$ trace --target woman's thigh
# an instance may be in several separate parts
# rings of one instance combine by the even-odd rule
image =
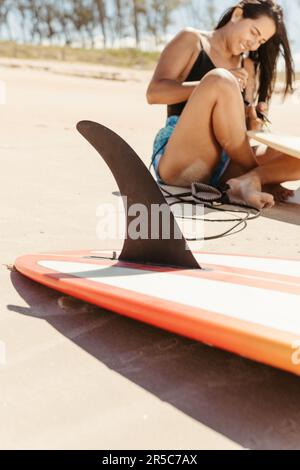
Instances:
[[[256,157],[258,165],[261,166],[285,155],[281,152],[271,148],[264,145],[259,145],[254,147],[253,146],[254,153]],[[239,165],[232,161],[231,161],[223,175],[221,181],[222,183],[226,183],[230,179],[239,177],[245,174],[245,170]]]
[[[162,178],[166,181],[175,184],[184,184],[185,180],[189,181],[196,178],[203,181],[209,181],[211,173],[218,163],[222,150],[214,135],[212,115],[220,87],[214,86],[214,83],[220,83],[221,76],[209,73],[203,79],[193,93],[188,101],[172,135],[169,140],[162,158],[159,165],[159,171]]]
[[[277,150],[271,148],[264,145],[260,145],[255,148],[255,153],[258,165],[260,166],[272,161],[277,158],[282,157],[283,153]]]

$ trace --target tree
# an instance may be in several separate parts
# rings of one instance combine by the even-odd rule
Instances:
[[[9,11],[10,11],[11,3],[9,0],[0,0],[0,34],[2,31],[2,26],[5,25],[8,32],[10,38],[12,39],[12,35],[8,19]]]
[[[78,35],[81,39],[82,47],[86,48],[86,32],[90,38],[93,46],[94,40],[95,16],[95,12],[93,8],[92,9],[93,4],[89,1],[83,0],[70,0],[71,7],[70,20],[74,28]]]
[[[13,5],[20,19],[20,25],[22,33],[24,44],[26,41],[26,19],[28,11],[28,3],[26,0],[20,1],[16,1],[15,0]]]
[[[140,45],[141,37],[141,17],[146,14],[146,0],[131,0],[131,16],[134,34],[137,49]]]
[[[217,21],[217,9],[215,0],[184,0],[182,10],[185,14],[185,22],[190,26],[197,28],[213,29],[216,25]]]
[[[115,41],[117,39],[120,45],[124,38],[130,35],[130,16],[131,0],[114,0],[113,5],[113,14],[112,14],[109,22],[112,39],[112,45]]]
[[[37,37],[39,42],[41,45],[43,37],[42,26],[40,20],[41,16],[42,2],[38,0],[27,0],[27,10],[30,14],[31,18],[31,21],[27,23],[29,23],[29,29],[31,36],[31,40],[34,42]]]
[[[146,7],[146,19],[147,31],[153,36],[155,41],[155,45],[157,46],[164,40],[163,38],[166,34],[169,27],[172,23],[172,16],[175,10],[183,4],[183,0],[166,0],[162,2],[158,0],[148,0]]]
[[[72,24],[72,16],[71,11],[72,11],[70,2],[65,1],[62,7],[57,9],[57,21],[59,26],[59,30],[58,35],[59,37],[63,36],[63,38],[65,45],[71,45],[72,43],[72,35],[73,31]]]
[[[106,47],[107,41],[107,19],[108,21],[107,12],[107,6],[105,0],[95,0],[98,11],[101,29],[102,33],[103,41],[103,46]]]
[[[40,20],[44,24],[45,28],[45,34],[46,38],[51,40],[57,35],[58,31],[58,24],[57,17],[58,19],[59,10],[57,7],[57,1],[53,0],[45,0],[42,5],[40,14],[41,14]]]

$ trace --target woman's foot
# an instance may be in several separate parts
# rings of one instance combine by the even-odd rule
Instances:
[[[259,177],[253,172],[238,178],[230,179],[227,183],[230,187],[227,193],[229,198],[232,203],[242,204],[253,207],[260,210],[266,208],[272,208],[275,204],[274,197],[268,193],[262,192],[262,188],[261,183]]]
[[[285,188],[279,184],[275,184],[277,185],[269,185],[263,188],[274,196],[275,201],[280,202],[286,202],[287,200],[295,195],[295,191]]]

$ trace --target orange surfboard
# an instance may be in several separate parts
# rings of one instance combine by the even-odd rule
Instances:
[[[124,262],[112,258],[111,252],[99,251],[80,251],[74,252],[36,254],[19,257],[15,265],[18,271],[39,283],[96,305],[167,330],[278,368],[300,375],[300,261],[242,256],[200,253],[192,253],[203,268],[199,270],[163,267]]]
[[[174,216],[160,190],[142,161],[134,151],[122,138],[106,127],[91,121],[83,121],[78,124],[78,130],[103,158],[113,173],[122,195],[127,197],[132,207],[137,203],[147,210],[147,222],[153,223],[148,217],[153,206],[164,206],[164,213],[172,226],[172,234],[166,239],[160,226],[157,237],[150,236],[145,238],[125,237],[122,252],[117,254],[105,251],[87,251],[33,254],[20,257],[15,264],[18,271],[33,280],[64,293],[132,318],[272,366],[300,375],[300,261],[294,260],[191,252],[184,237],[174,237],[180,231]],[[133,217],[126,204],[126,236]]]

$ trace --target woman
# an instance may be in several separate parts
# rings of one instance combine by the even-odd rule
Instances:
[[[251,147],[246,133],[247,129],[258,130],[264,125],[260,114],[265,112],[272,95],[276,78],[276,67],[280,52],[284,55],[286,70],[285,95],[292,90],[294,72],[292,59],[281,7],[271,0],[243,0],[235,7],[229,8],[214,31],[205,33],[189,28],[182,31],[168,44],[162,53],[159,62],[147,91],[148,104],[168,104],[168,118],[166,127],[159,132],[154,142],[153,164],[158,182],[170,185],[188,187],[192,182],[199,181],[216,185],[227,182],[229,186],[228,195],[231,201],[246,204],[260,209],[274,206],[274,196],[267,191],[283,182],[300,179],[300,161],[272,149],[263,147]],[[288,197],[291,192],[282,190],[281,197]]]

